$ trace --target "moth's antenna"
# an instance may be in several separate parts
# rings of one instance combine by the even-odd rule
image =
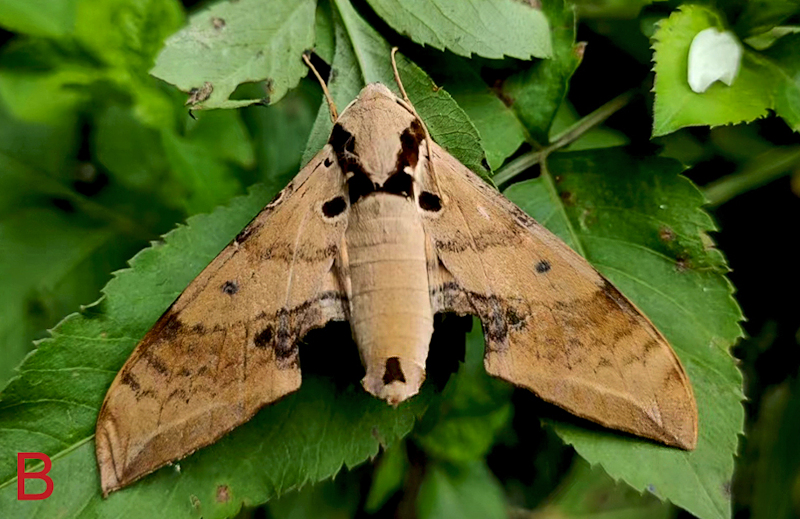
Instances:
[[[439,195],[440,199],[444,200],[444,194],[441,189],[434,168],[431,139],[427,126],[417,112],[409,99],[399,75],[395,55],[399,48],[394,46],[391,50],[391,61],[395,80],[402,95],[407,108],[422,126],[425,136],[426,145],[428,156],[428,165]]]
[[[302,56],[303,60],[317,78],[321,86],[329,107],[332,122],[336,122],[338,118],[338,112],[335,104],[325,82],[310,60],[308,52],[304,52]]]

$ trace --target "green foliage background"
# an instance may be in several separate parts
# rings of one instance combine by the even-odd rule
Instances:
[[[606,0],[468,0],[237,0],[181,3],[175,0],[0,0],[0,271],[0,516],[5,517],[431,517],[621,517],[788,518],[800,514],[800,456],[793,443],[800,421],[798,378],[800,328],[797,257],[800,175],[800,1],[744,0],[694,3]],[[357,383],[363,374],[346,324],[310,334],[302,343],[303,388],[212,445],[103,500],[94,459],[93,424],[108,385],[139,339],[188,283],[326,141],[331,124],[319,87],[299,57],[310,48],[340,110],[368,83],[379,81],[396,90],[389,61],[390,47],[399,46],[398,64],[405,87],[436,141],[592,262],[647,314],[672,343],[692,379],[700,414],[700,441],[693,453],[671,449],[582,422],[483,373],[480,322],[448,316],[438,320],[423,392],[395,410],[368,396]],[[746,48],[738,78],[730,88],[718,82],[702,94],[693,93],[686,82],[688,49],[695,34],[708,27],[732,31]],[[17,501],[16,452],[45,452],[53,458],[54,494],[45,501]],[[27,492],[41,491],[41,481],[30,480]]]

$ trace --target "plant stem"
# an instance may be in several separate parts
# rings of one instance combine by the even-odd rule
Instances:
[[[554,137],[549,145],[543,148],[526,153],[508,163],[505,167],[501,168],[493,178],[495,184],[499,186],[509,181],[534,165],[542,161],[552,152],[569,145],[590,130],[603,122],[609,117],[628,104],[639,92],[640,88],[634,88],[614,98],[578,121]]]
[[[724,177],[711,183],[704,187],[703,191],[708,201],[708,205],[715,207],[724,203],[739,195],[766,184],[790,173],[800,165],[800,145],[788,148],[775,148],[765,152],[750,160],[735,173]]]

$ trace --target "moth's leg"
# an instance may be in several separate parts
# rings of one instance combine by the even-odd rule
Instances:
[[[321,86],[329,107],[331,119],[334,124],[338,119],[338,112],[335,104],[325,82],[310,60],[308,52],[304,52],[302,56],[303,60],[313,73],[318,80]]]

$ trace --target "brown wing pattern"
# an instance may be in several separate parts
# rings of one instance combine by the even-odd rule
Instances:
[[[489,373],[530,390],[540,397],[577,415],[607,426],[687,449],[695,448],[697,433],[697,410],[691,386],[678,358],[665,339],[644,315],[579,255],[439,147],[434,145],[434,166],[442,197],[441,204],[430,203],[422,207],[424,226],[436,252],[439,265],[430,273],[434,311],[476,314],[481,318],[486,340],[485,367]],[[435,184],[428,178],[423,189],[435,193]]]
[[[127,484],[177,458],[213,442],[238,425],[250,419],[263,406],[299,388],[301,380],[296,342],[308,331],[331,320],[345,320],[346,300],[332,270],[346,224],[347,210],[336,200],[338,215],[322,209],[325,202],[342,195],[343,177],[328,145],[297,176],[292,182],[221,252],[187,288],[137,346],[108,391],[97,422],[96,447],[104,494]]]

